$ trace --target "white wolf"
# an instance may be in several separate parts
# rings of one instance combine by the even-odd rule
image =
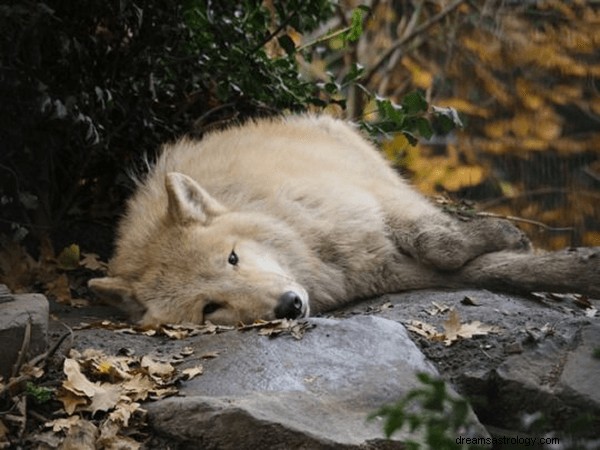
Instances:
[[[256,319],[294,318],[329,310],[353,300],[386,293],[418,288],[475,286],[511,290],[569,290],[571,282],[590,295],[600,294],[600,263],[578,253],[564,258],[529,253],[529,242],[520,231],[507,222],[481,219],[462,223],[440,211],[409,186],[365,139],[348,124],[328,117],[294,116],[280,119],[262,120],[208,135],[201,141],[185,139],[164,147],[163,153],[130,200],[119,230],[115,256],[111,262],[110,277],[91,280],[90,287],[101,296],[118,303],[143,323],[178,322],[248,323]],[[579,279],[569,281],[569,273]]]

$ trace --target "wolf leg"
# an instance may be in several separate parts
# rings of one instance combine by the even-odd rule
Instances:
[[[409,254],[423,263],[433,266],[439,270],[450,271],[457,270],[466,263],[484,254],[503,250],[526,251],[531,249],[530,241],[520,230],[511,223],[505,220],[486,218],[477,218],[467,221],[461,221],[442,212],[438,212],[407,221],[397,214],[392,217],[388,224],[392,238],[401,252]]]

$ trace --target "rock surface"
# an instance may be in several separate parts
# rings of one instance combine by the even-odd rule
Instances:
[[[561,430],[584,414],[591,414],[595,419],[596,426],[600,428],[600,396],[597,383],[600,378],[600,359],[593,356],[594,349],[600,348],[600,321],[598,317],[589,317],[568,297],[537,300],[473,290],[451,292],[423,291],[391,295],[349,307],[341,315],[370,313],[405,324],[416,319],[442,328],[450,309],[441,313],[438,307],[456,309],[462,322],[478,321],[501,328],[499,332],[457,341],[451,347],[439,342],[433,342],[412,333],[413,338],[446,379],[451,381],[458,391],[470,400],[479,418],[483,423],[506,429],[526,431],[522,419],[528,415],[542,413],[547,421],[548,428]]]
[[[20,359],[22,363],[45,351],[48,345],[48,321],[49,307],[48,302],[44,296],[39,294],[32,294],[10,295],[4,285],[0,285],[0,324],[0,375],[6,380],[11,376],[14,364],[16,363],[22,348],[25,352]],[[30,327],[30,337],[26,338],[28,323]]]
[[[290,339],[267,340],[257,335],[233,337],[224,336],[220,345],[227,345],[227,353],[215,359],[213,367],[207,367],[206,375],[188,383],[182,391],[186,398],[184,402],[171,398],[149,406],[155,425],[164,432],[186,431],[191,442],[201,442],[204,448],[236,449],[247,448],[356,448],[368,444],[379,447],[382,443],[381,423],[367,423],[366,417],[381,406],[395,401],[419,385],[414,375],[419,371],[437,375],[437,371],[412,342],[403,327],[397,323],[374,317],[356,317],[346,320],[312,319],[315,329],[306,334],[300,342]],[[400,434],[393,438],[401,442],[407,436]],[[189,424],[181,426],[182,419]]]
[[[367,416],[382,406],[396,401],[410,390],[419,386],[415,373],[424,372],[438,376],[437,371],[410,339],[404,327],[396,322],[375,317],[359,316],[347,319],[310,319],[311,328],[299,341],[288,335],[272,339],[252,331],[243,333],[235,331],[216,335],[196,337],[180,343],[194,348],[194,355],[215,354],[219,356],[203,362],[205,374],[181,385],[180,395],[145,405],[153,428],[176,441],[183,448],[226,449],[315,449],[402,448],[400,444],[408,435],[399,433],[393,436],[394,442],[385,442],[380,421],[367,422]],[[479,428],[479,435],[487,436],[483,428]],[[87,346],[87,338],[77,344]],[[173,347],[166,352],[177,351]]]
[[[145,404],[152,428],[168,440],[170,448],[241,449],[245,448],[318,449],[399,448],[406,435],[396,434],[391,442],[384,440],[380,422],[366,422],[366,417],[380,406],[391,403],[416,386],[415,372],[439,373],[469,399],[482,423],[492,426],[495,433],[541,436],[542,430],[528,430],[523,421],[524,415],[541,413],[547,418],[547,430],[565,430],[571,420],[588,413],[597,421],[600,416],[600,400],[596,384],[600,377],[600,360],[592,356],[600,341],[600,320],[575,305],[572,298],[534,300],[473,290],[455,292],[425,291],[390,295],[353,305],[328,318],[311,318],[310,322],[317,325],[297,341],[288,335],[271,338],[260,335],[254,330],[193,337],[178,341],[165,338],[123,334],[104,329],[77,330],[74,343],[77,349],[98,348],[113,354],[126,349],[138,355],[148,354],[167,357],[189,346],[195,351],[179,368],[202,362],[204,374],[181,385],[179,396]],[[449,346],[406,331],[403,325],[414,319],[442,329],[454,307],[462,323],[477,321],[498,327],[498,332],[459,340]],[[203,355],[216,356],[203,360]]]

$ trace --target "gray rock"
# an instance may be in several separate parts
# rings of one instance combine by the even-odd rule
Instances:
[[[217,351],[218,357],[201,361],[205,368],[204,375],[182,384],[181,396],[145,404],[153,428],[167,437],[172,448],[298,448],[317,449],[398,448],[406,436],[398,434],[391,443],[383,440],[381,422],[366,422],[367,415],[381,406],[395,401],[416,385],[415,371],[435,372],[432,362],[441,375],[469,400],[482,423],[492,426],[498,436],[523,435],[526,430],[539,438],[544,430],[529,430],[523,423],[523,417],[541,412],[547,420],[547,430],[564,430],[567,422],[585,414],[600,416],[599,397],[600,362],[591,356],[600,341],[600,320],[596,317],[588,317],[570,300],[534,300],[477,290],[457,291],[423,291],[389,295],[356,304],[332,316],[336,319],[310,318],[316,325],[299,342],[286,335],[270,339],[253,331],[194,337],[179,341],[147,336],[120,334],[101,329],[76,331],[75,348],[100,348],[113,355],[123,347],[137,354],[177,354],[183,347],[192,346],[196,357]],[[462,322],[480,321],[500,328],[501,332],[457,341],[450,347],[407,332],[401,324],[416,319],[435,326],[441,331],[448,315],[443,306],[456,308]],[[180,368],[200,362],[188,360]],[[426,357],[419,353],[410,339],[418,345]]]
[[[269,339],[256,333],[227,333],[195,341],[196,353],[219,351],[219,357],[206,362],[204,375],[184,384],[180,396],[145,405],[153,427],[192,448],[219,449],[309,449],[400,448],[407,435],[399,433],[393,436],[395,442],[384,442],[381,421],[366,422],[367,416],[383,405],[394,402],[419,384],[415,377],[416,371],[438,375],[436,371],[409,338],[403,326],[392,321],[373,317],[356,317],[347,320],[311,319],[316,326],[300,340],[284,337]],[[480,428],[481,435],[487,434]]]
[[[48,323],[49,307],[48,302],[44,296],[39,294],[12,295],[13,301],[0,302],[0,341],[1,345],[0,358],[0,375],[6,380],[12,373],[13,367],[19,356],[23,343],[28,322],[31,326],[31,336],[29,344],[21,360],[25,362],[46,350],[48,345]]]
[[[591,414],[600,417],[600,393],[597,384],[600,379],[600,360],[592,356],[594,348],[600,347],[600,320],[596,317],[586,317],[583,311],[566,298],[562,300],[535,300],[474,290],[453,291],[421,291],[390,295],[348,308],[343,314],[369,313],[405,323],[411,320],[419,320],[436,326],[441,331],[449,312],[430,313],[435,312],[434,303],[456,309],[462,322],[478,321],[499,327],[501,332],[458,341],[449,347],[412,335],[429,359],[433,361],[444,378],[450,380],[460,393],[470,400],[479,418],[483,423],[506,429],[528,431],[522,420],[528,414],[542,413],[550,430],[561,430],[569,420],[574,420],[583,414]]]

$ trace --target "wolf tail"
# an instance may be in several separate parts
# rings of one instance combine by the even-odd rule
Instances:
[[[552,252],[516,252],[504,251],[484,254],[471,261],[452,276],[458,285],[483,288],[492,290],[516,293],[545,292],[568,293],[579,293],[593,298],[600,299],[600,247],[584,247],[582,248],[573,248]]]

